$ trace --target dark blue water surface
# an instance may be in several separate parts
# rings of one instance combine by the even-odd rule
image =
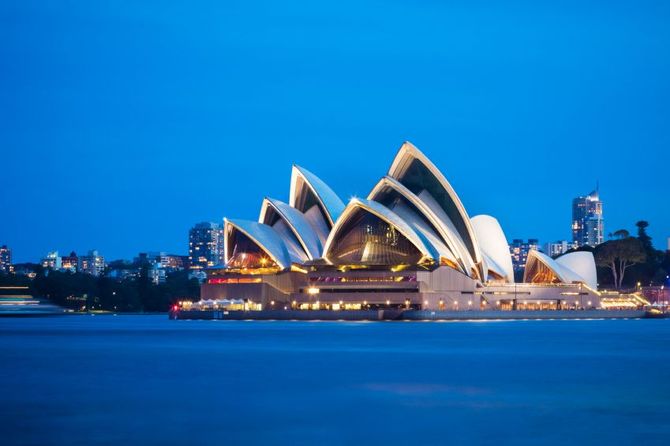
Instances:
[[[664,444],[670,444],[670,320],[517,321],[499,322],[294,322],[170,321],[164,316],[76,316],[66,317],[0,320],[0,444],[56,444],[79,445],[108,444],[207,444],[216,445],[249,444],[331,445],[346,444],[529,444]]]

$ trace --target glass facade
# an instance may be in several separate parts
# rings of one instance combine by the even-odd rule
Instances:
[[[578,197],[573,200],[572,207],[572,232],[573,242],[578,246],[595,246],[604,242],[604,230],[603,205],[599,198],[599,192],[597,189],[586,196]]]
[[[558,283],[562,281],[558,278],[552,270],[539,260],[535,259],[527,267],[524,274],[524,282],[531,283]]]
[[[228,260],[227,267],[230,269],[251,269],[274,268],[278,268],[276,262],[255,242],[242,232],[231,226],[228,247]]]
[[[470,237],[463,236],[468,233],[467,225],[461,213],[453,199],[435,176],[421,161],[414,159],[398,179],[402,184],[415,194],[418,195],[424,190],[429,193],[445,212],[456,229],[458,233],[462,235],[463,241],[472,257],[477,259],[477,254],[473,243]]]
[[[390,187],[384,187],[375,195],[374,200],[382,204],[396,213],[406,221],[412,222],[419,227],[421,231],[429,234],[433,240],[439,240],[443,245],[443,249],[449,253],[449,258],[441,257],[440,264],[451,267],[457,270],[462,270],[461,266],[457,264],[455,260],[457,257],[447,245],[447,242],[440,236],[440,232],[436,226],[426,217],[424,213],[405,197],[396,190]]]
[[[388,223],[370,212],[358,209],[339,230],[334,242],[329,251],[329,259],[338,264],[390,265],[409,264],[418,264],[423,257],[419,250],[404,236]]]

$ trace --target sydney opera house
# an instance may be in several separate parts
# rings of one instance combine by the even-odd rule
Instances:
[[[208,272],[208,279],[201,291],[203,300],[244,302],[245,308],[262,309],[326,310],[398,308],[430,310],[488,310],[597,308],[600,304],[594,259],[590,252],[575,252],[553,259],[535,250],[529,254],[522,282],[516,284],[507,239],[496,218],[486,215],[469,216],[461,200],[440,170],[420,151],[410,143],[404,143],[386,173],[365,198],[352,198],[346,205],[332,189],[313,173],[299,166],[293,166],[288,203],[268,197],[262,201],[258,221],[225,219],[225,264]]]

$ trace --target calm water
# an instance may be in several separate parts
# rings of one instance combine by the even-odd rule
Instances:
[[[670,444],[670,320],[465,322],[386,322],[378,323],[171,321],[162,316],[77,316],[39,319],[0,319],[0,444],[81,445],[106,444],[262,444],[321,445],[354,444],[645,444]]]

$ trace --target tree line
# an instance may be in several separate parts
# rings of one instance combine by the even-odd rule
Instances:
[[[35,277],[31,279],[27,276],[10,274],[0,274],[0,286],[28,286],[32,295],[39,298],[46,298],[53,303],[69,309],[82,311],[147,312],[165,312],[175,301],[183,299],[198,300],[201,286],[196,278],[188,279],[188,271],[178,271],[168,274],[164,283],[154,285],[149,276],[149,266],[144,264],[139,266],[139,275],[120,280],[103,276],[96,277],[88,274],[48,270],[38,265],[34,265]]]
[[[654,285],[662,285],[667,283],[670,272],[670,252],[658,250],[653,247],[652,240],[647,231],[649,225],[648,221],[641,220],[636,223],[637,233],[635,237],[626,229],[621,229],[609,234],[609,240],[593,248],[586,246],[567,252],[582,251],[589,251],[593,252],[596,262],[600,287],[610,287],[615,289],[634,288],[639,284],[643,286]]]

